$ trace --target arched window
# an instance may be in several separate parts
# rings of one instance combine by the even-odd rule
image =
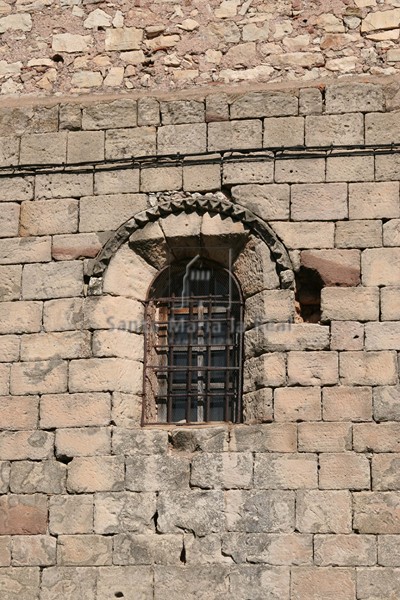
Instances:
[[[240,422],[242,418],[241,406],[243,321],[243,305],[241,292],[233,275],[226,269],[196,256],[188,261],[171,265],[161,272],[152,285],[146,307],[145,355],[144,376],[144,400],[143,423],[200,423],[222,421]]]

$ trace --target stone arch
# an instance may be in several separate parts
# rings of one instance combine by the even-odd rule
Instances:
[[[268,224],[248,209],[239,204],[231,202],[221,193],[207,194],[173,195],[175,196],[161,195],[156,205],[138,213],[122,225],[105,245],[92,264],[87,295],[100,295],[103,291],[103,278],[112,258],[131,236],[148,225],[170,216],[183,214],[218,215],[222,218],[230,218],[233,222],[240,223],[256,238],[267,246],[275,262],[281,289],[294,289],[294,274],[292,264],[287,250],[274,231]]]
[[[222,264],[221,255],[215,256],[216,244],[234,249],[233,272],[241,287],[245,303],[243,372],[243,403],[244,421],[249,423],[270,421],[272,417],[272,387],[283,383],[282,375],[275,372],[285,370],[281,355],[274,357],[269,346],[270,325],[274,336],[277,328],[293,322],[295,313],[294,274],[291,262],[285,247],[268,224],[243,206],[231,202],[221,193],[216,194],[160,196],[158,204],[138,214],[122,225],[108,242],[93,263],[88,290],[88,311],[93,310],[101,314],[104,322],[113,310],[118,315],[124,312],[130,318],[122,316],[122,327],[116,324],[114,329],[122,329],[126,326],[134,336],[134,345],[143,349],[144,332],[147,328],[144,308],[153,282],[162,268],[172,260],[190,259],[203,242],[202,256]],[[172,239],[179,248],[179,240],[183,241],[184,255],[174,247],[169,257],[166,241]],[[143,366],[144,357],[137,356],[135,360]],[[128,321],[136,324],[132,329]]]

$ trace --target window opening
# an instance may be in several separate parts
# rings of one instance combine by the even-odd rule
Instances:
[[[242,383],[243,307],[241,292],[233,276],[228,270],[197,257],[188,262],[173,265],[162,271],[152,286],[146,308],[146,320],[144,385],[145,397],[143,423],[204,423],[212,421],[241,422],[241,387]]]

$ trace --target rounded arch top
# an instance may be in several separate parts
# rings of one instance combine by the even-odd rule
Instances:
[[[92,264],[88,294],[95,295],[101,292],[101,283],[105,272],[112,258],[121,246],[128,241],[130,236],[136,231],[143,228],[150,223],[155,222],[172,214],[191,213],[218,215],[225,217],[230,217],[233,221],[240,222],[249,229],[251,233],[264,242],[268,247],[276,264],[281,288],[294,289],[294,276],[293,267],[288,253],[284,245],[278,238],[271,226],[251,211],[239,204],[231,202],[221,192],[210,194],[192,194],[185,196],[176,196],[162,195],[158,197],[158,204],[138,213],[119,227],[119,228],[102,249]]]

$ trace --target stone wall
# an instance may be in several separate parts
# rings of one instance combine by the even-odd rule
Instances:
[[[399,115],[395,110],[396,84],[348,83],[297,89],[251,91],[175,97],[41,103],[17,103],[1,109],[0,238],[0,593],[2,600],[111,600],[221,598],[262,600],[381,600],[400,596],[400,486],[398,453],[400,446],[400,395],[398,357],[400,346],[400,282]],[[207,241],[236,234],[253,236],[260,249],[257,261],[243,257],[236,274],[246,296],[245,389],[252,409],[246,423],[195,427],[141,427],[143,332],[122,323],[140,323],[148,284],[166,259],[161,241],[195,236]],[[296,316],[295,277],[305,268],[318,272],[321,279],[321,320],[317,323]],[[139,253],[136,229],[146,233],[146,253]],[[162,226],[162,240],[148,229],[149,225]]]
[[[0,34],[3,42],[0,60],[0,91],[3,95],[99,92],[149,88],[168,89],[244,81],[262,82],[292,80],[304,81],[344,75],[388,75],[398,73],[400,57],[399,40],[400,0],[276,0],[268,2],[260,0],[199,0],[175,3],[171,0],[141,0],[118,2],[94,0],[1,0],[0,5]]]

